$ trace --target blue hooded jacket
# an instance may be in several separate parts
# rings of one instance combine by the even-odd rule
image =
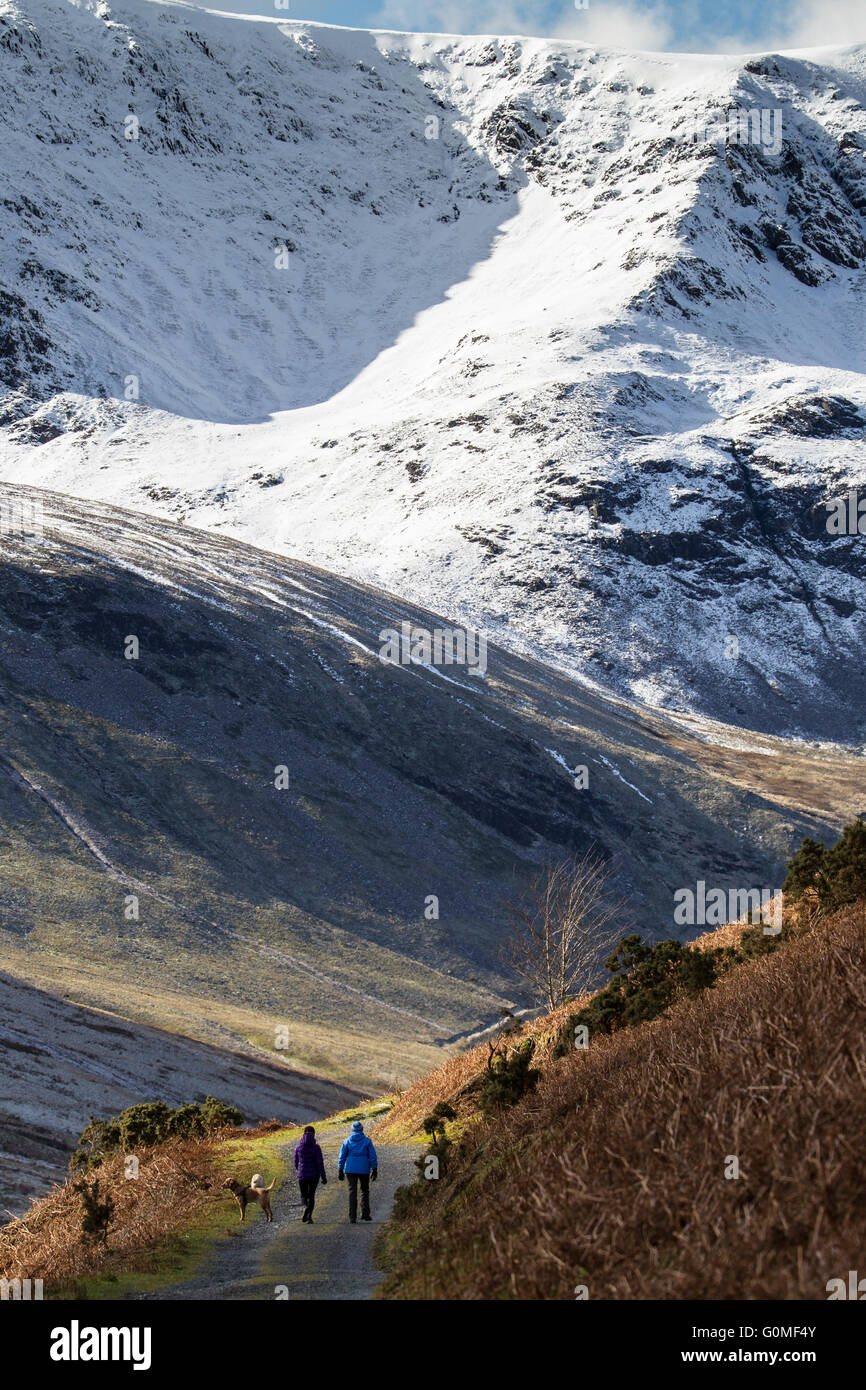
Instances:
[[[378,1168],[376,1151],[369,1137],[365,1135],[361,1121],[354,1121],[352,1131],[342,1145],[339,1156],[339,1171],[354,1174],[369,1174],[371,1170]]]

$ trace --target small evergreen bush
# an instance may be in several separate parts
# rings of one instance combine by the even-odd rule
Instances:
[[[70,1171],[87,1170],[97,1165],[108,1155],[119,1152],[128,1153],[160,1143],[171,1138],[200,1138],[220,1128],[243,1125],[243,1116],[236,1108],[208,1096],[202,1104],[191,1103],[172,1110],[163,1102],[145,1102],[129,1107],[117,1116],[104,1120],[91,1116],[70,1159]]]
[[[823,844],[808,837],[803,840],[801,848],[788,865],[788,875],[783,886],[783,893],[796,902],[810,889],[815,891],[822,912],[828,913],[866,896],[866,821],[859,818],[846,826],[838,842],[828,850]]]
[[[99,1191],[99,1181],[97,1178],[91,1186],[84,1180],[74,1183],[74,1190],[81,1196],[83,1209],[82,1220],[82,1241],[93,1244],[101,1244],[107,1248],[108,1230],[114,1213],[114,1202],[110,1195],[101,1201]]]
[[[612,1033],[618,1029],[654,1019],[666,1010],[676,998],[693,996],[714,983],[718,972],[716,952],[699,951],[674,939],[648,945],[636,933],[623,939],[606,962],[606,968],[617,977],[568,1021],[573,1046],[575,1026],[585,1025],[593,1032]]]
[[[672,938],[649,946],[636,934],[625,937],[604,964],[616,978],[582,1009],[569,1017],[559,1030],[553,1051],[554,1058],[559,1058],[574,1050],[577,1026],[586,1026],[591,1033],[609,1033],[660,1017],[677,999],[692,997],[713,986],[720,976],[735,965],[767,955],[790,937],[793,931],[786,923],[779,935],[770,935],[759,925],[745,927],[738,946],[701,950]]]
[[[531,1066],[535,1043],[533,1038],[528,1038],[509,1054],[492,1054],[488,1060],[487,1071],[479,1091],[479,1102],[482,1113],[488,1115],[499,1109],[516,1104],[524,1095],[535,1087],[541,1074],[539,1070]]]
[[[414,1162],[421,1180],[425,1180],[425,1170],[428,1158],[433,1157],[437,1160],[439,1175],[445,1172],[452,1143],[446,1132],[446,1122],[456,1119],[456,1112],[448,1102],[441,1101],[437,1103],[430,1115],[423,1121],[423,1129],[431,1140],[430,1147]]]

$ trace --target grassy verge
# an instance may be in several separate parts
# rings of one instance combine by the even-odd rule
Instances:
[[[115,1207],[105,1247],[83,1236],[81,1199],[70,1179],[33,1206],[28,1213],[0,1229],[0,1264],[5,1278],[42,1278],[45,1299],[118,1299],[132,1291],[151,1292],[190,1275],[212,1246],[236,1222],[237,1210],[230,1193],[222,1191],[221,1184],[236,1168],[248,1176],[258,1170],[282,1180],[286,1169],[276,1147],[287,1140],[289,1130],[222,1135],[200,1140],[177,1140],[143,1150],[139,1157],[139,1177],[127,1178],[123,1156],[108,1157],[88,1175],[88,1182],[99,1181],[100,1199],[110,1198]]]

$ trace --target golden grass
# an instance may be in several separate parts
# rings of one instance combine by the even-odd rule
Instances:
[[[383,1139],[401,1140],[422,1135],[424,1119],[439,1101],[447,1101],[464,1113],[474,1108],[470,1099],[464,1099],[463,1092],[484,1071],[488,1057],[488,1044],[484,1043],[453,1057],[441,1067],[417,1079],[401,1095],[378,1130]],[[586,1005],[594,995],[590,993],[568,1001],[557,1009],[526,1023],[514,1036],[514,1040],[532,1037],[536,1038],[536,1059],[544,1062],[550,1046],[568,1017]],[[745,920],[729,923],[705,933],[690,944],[701,950],[739,946],[742,934],[751,925]],[[783,920],[786,926],[800,922],[803,909],[784,907]]]
[[[491,1121],[477,1120],[445,1175],[396,1227],[389,1251],[392,1269],[380,1296],[396,1298],[473,1299],[571,1299],[582,1284],[594,1299],[824,1299],[827,1281],[861,1265],[866,1241],[866,1204],[863,1200],[862,1141],[866,1124],[866,909],[861,904],[843,911],[768,957],[740,966],[695,1000],[683,1001],[652,1023],[595,1040],[589,1049],[547,1064],[536,1092]],[[740,1177],[727,1176],[736,1157]]]
[[[222,1177],[216,1158],[217,1140],[177,1140],[140,1152],[138,1178],[125,1178],[123,1155],[107,1158],[87,1179],[99,1178],[100,1198],[109,1193],[115,1205],[106,1248],[82,1238],[82,1203],[70,1180],[56,1187],[25,1214],[0,1228],[0,1274],[6,1278],[42,1278],[46,1297],[56,1296],[76,1280],[133,1269],[148,1271],[157,1268],[159,1247],[193,1222],[209,1206],[218,1201],[227,1206],[219,1187]]]
[[[246,1052],[250,1045],[270,1062],[282,1063],[309,1076],[311,1088],[320,1080],[358,1091],[379,1091],[435,1065],[443,1053],[440,1046],[410,1039],[384,1043],[381,1033],[332,1022],[309,1023],[289,1009],[266,1006],[255,1007],[220,997],[183,980],[175,987],[166,981],[164,967],[157,974],[142,970],[137,974],[122,960],[113,961],[96,951],[91,962],[53,945],[50,954],[35,948],[29,938],[23,943],[0,936],[0,969],[33,986],[77,1004],[109,1012],[138,1024],[155,1027],[214,1046]],[[291,1036],[291,1051],[274,1052],[275,1028],[288,1024]],[[333,1103],[326,1086],[322,1088],[322,1106]]]
[[[442,1066],[418,1079],[397,1097],[391,1111],[378,1126],[377,1134],[385,1142],[396,1142],[423,1135],[423,1122],[438,1101],[448,1101],[461,1114],[473,1113],[475,1107],[470,1096],[465,1094],[468,1087],[480,1077],[486,1066],[489,1050],[486,1042],[451,1058]],[[536,1039],[537,1056],[543,1058],[546,1049],[555,1039],[559,1029],[569,1016],[587,1003],[592,996],[587,994],[571,1001],[545,1015],[527,1022],[510,1036],[514,1042],[531,1037]]]

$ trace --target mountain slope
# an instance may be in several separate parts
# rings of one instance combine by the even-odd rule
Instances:
[[[863,486],[866,139],[864,49],[744,59],[618,54],[560,41],[384,34],[207,13],[191,6],[126,0],[110,7],[29,0],[5,10],[0,36],[9,76],[1,114],[18,141],[3,207],[3,477],[185,517],[395,591],[618,691],[754,728],[862,742],[864,564],[859,536],[829,536],[826,502]],[[780,112],[776,144],[712,144],[704,136],[715,115],[729,110]]]
[[[598,845],[649,934],[671,933],[675,890],[701,877],[724,886],[777,886],[784,862],[804,834],[825,836],[859,808],[863,761],[835,747],[788,753],[775,739],[733,739],[729,730],[674,724],[585,690],[539,663],[489,648],[486,675],[381,661],[381,634],[401,622],[428,631],[436,617],[385,594],[225,539],[104,506],[6,487],[3,505],[42,504],[46,520],[43,540],[7,540],[0,561],[0,678],[3,730],[0,787],[3,969],[73,999],[164,1026],[178,1008],[181,1030],[211,1043],[244,1038],[272,1053],[279,1026],[291,1035],[279,1060],[355,1085],[371,1086],[429,1065],[436,1046],[491,1021],[515,987],[497,958],[510,901],[545,860]],[[570,768],[585,765],[589,784],[578,789]]]

